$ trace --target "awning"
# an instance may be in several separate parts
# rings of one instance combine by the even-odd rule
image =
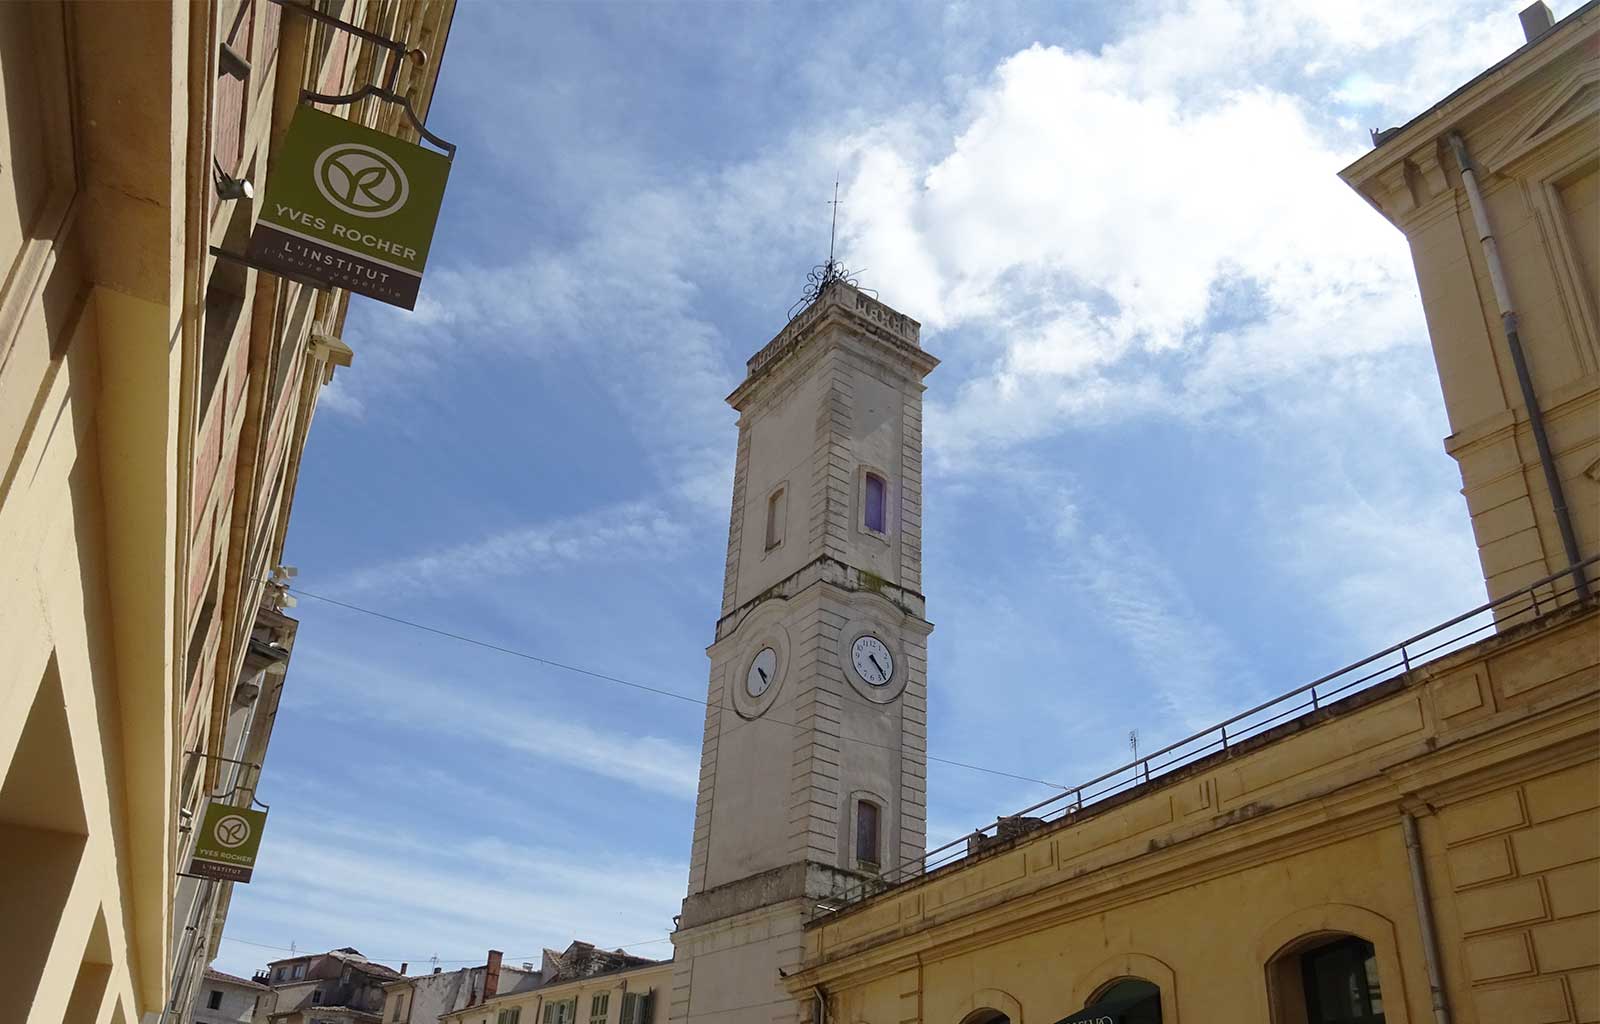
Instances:
[[[1057,1021],[1056,1024],[1132,1024],[1133,1019],[1130,1015],[1137,1011],[1157,1010],[1155,1004],[1159,996],[1145,995],[1126,1000],[1103,1002]],[[1147,1014],[1140,1014],[1139,1020],[1154,1019]]]

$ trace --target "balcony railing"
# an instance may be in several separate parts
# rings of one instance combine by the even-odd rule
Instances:
[[[897,885],[1055,821],[1076,815],[1089,807],[1232,747],[1283,723],[1314,712],[1335,701],[1380,684],[1475,641],[1487,631],[1527,621],[1574,601],[1576,573],[1600,562],[1599,554],[1469,611],[1238,714],[1226,720],[1041,801],[864,880],[820,907],[825,912],[837,912]]]

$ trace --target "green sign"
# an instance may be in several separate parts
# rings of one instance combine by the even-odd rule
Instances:
[[[190,866],[190,874],[228,881],[249,882],[267,817],[266,812],[212,801],[207,806],[201,821]]]
[[[451,164],[443,155],[308,106],[300,106],[272,163],[262,208],[246,253],[258,266],[348,290],[408,309],[414,308]]]

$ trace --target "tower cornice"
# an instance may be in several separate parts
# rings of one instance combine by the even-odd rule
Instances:
[[[875,343],[870,346],[872,355],[889,367],[919,381],[940,364],[938,359],[920,347],[920,323],[848,284],[836,282],[827,287],[818,299],[794,318],[747,362],[747,378],[726,398],[729,404],[741,411],[774,375],[775,370],[809,343],[824,335],[830,326],[846,327],[851,334]]]

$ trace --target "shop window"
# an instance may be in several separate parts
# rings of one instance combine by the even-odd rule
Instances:
[[[1300,975],[1307,1024],[1383,1024],[1385,1019],[1376,954],[1372,944],[1356,937],[1347,937],[1299,953]]]
[[[1082,1011],[1062,1019],[1058,1024],[1085,1024],[1109,1020],[1117,1024],[1161,1024],[1162,1018],[1159,987],[1142,978],[1123,978],[1103,988],[1087,1003]]]

